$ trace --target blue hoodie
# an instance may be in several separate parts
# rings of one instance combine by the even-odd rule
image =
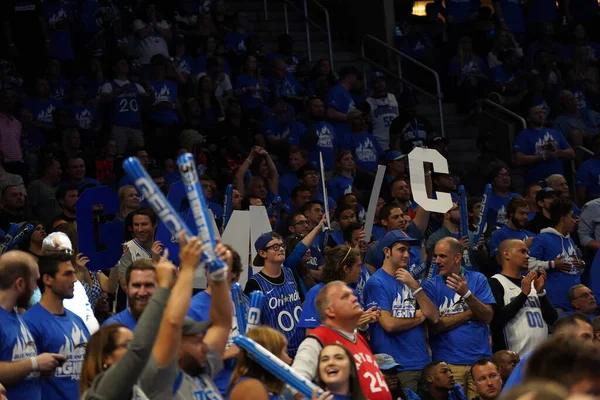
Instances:
[[[529,270],[544,268],[549,273],[545,287],[549,299],[554,307],[569,310],[571,309],[567,294],[571,287],[581,283],[580,275],[583,271],[573,266],[569,273],[561,272],[549,267],[549,261],[554,261],[560,254],[566,262],[574,261],[581,257],[575,244],[569,235],[564,236],[553,228],[546,228],[541,230],[539,235],[535,237],[530,248]]]

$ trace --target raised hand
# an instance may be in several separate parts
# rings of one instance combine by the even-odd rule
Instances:
[[[160,260],[164,247],[161,241],[154,241],[151,248],[152,258],[153,261],[156,262]]]
[[[396,280],[400,281],[406,285],[412,290],[414,291],[418,289],[419,285],[410,272],[403,268],[399,268],[396,272],[395,274]]]
[[[83,269],[84,268],[86,268],[86,266],[90,261],[89,257],[85,256],[83,253],[79,253],[76,255],[76,259],[75,261],[77,265]]]
[[[530,294],[531,290],[531,284],[535,279],[537,276],[537,271],[531,271],[522,279],[521,284],[521,290],[524,294],[528,296]]]
[[[540,269],[539,274],[537,277],[533,282],[534,282],[534,287],[536,291],[539,295],[544,290],[547,278],[547,274],[545,270],[541,270]]]
[[[157,280],[157,286],[164,288],[170,288],[175,281],[176,271],[176,267],[172,262],[168,260],[168,248],[164,252],[164,253],[158,262],[155,267]]]
[[[446,283],[447,287],[454,291],[461,296],[464,296],[469,290],[466,278],[465,276],[461,277],[454,273],[449,277],[448,276]]]
[[[190,269],[194,270],[198,267],[203,250],[202,242],[196,237],[192,237],[186,244],[185,240],[185,236],[184,232],[181,232],[180,237],[180,269]]]

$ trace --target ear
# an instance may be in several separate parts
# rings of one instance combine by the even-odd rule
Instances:
[[[390,249],[387,247],[386,246],[383,250],[384,256],[384,258],[386,258],[390,257],[391,253]]]
[[[49,275],[48,274],[44,274],[41,279],[44,284],[45,287],[51,287],[52,282],[54,278],[53,278]]]
[[[384,219],[381,219],[380,221],[383,226],[386,227],[387,227],[388,223],[388,221]]]
[[[13,287],[19,291],[21,291],[25,289],[26,285],[25,279],[22,277],[18,277],[13,284]]]
[[[428,377],[427,375],[426,382],[427,382],[431,384],[432,382],[433,384],[433,379],[431,375],[429,375]]]
[[[335,313],[330,306],[325,308],[324,307],[324,311],[328,318],[331,318],[335,316]]]

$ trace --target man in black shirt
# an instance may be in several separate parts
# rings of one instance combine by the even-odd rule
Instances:
[[[548,326],[552,325],[559,316],[547,297],[544,289],[547,277],[545,271],[531,271],[524,277],[520,274],[528,269],[529,251],[526,245],[522,240],[514,239],[507,239],[500,244],[498,254],[502,267],[501,273],[491,277],[489,283],[496,302],[494,306],[494,315],[491,325],[494,352],[505,349],[514,351],[522,357],[531,351],[540,343],[546,340],[548,336]]]
[[[75,208],[79,195],[79,191],[77,185],[66,184],[59,187],[56,193],[56,198],[63,211],[54,218],[50,224],[48,231],[53,231],[54,228],[62,223],[71,223],[76,221],[76,213]]]
[[[541,229],[547,228],[551,226],[549,208],[552,201],[554,199],[561,194],[550,188],[545,188],[537,192],[536,197],[536,202],[540,210],[536,214],[534,218],[526,225],[525,229],[531,232],[536,234],[536,235],[540,233]]]
[[[4,188],[1,193],[1,204],[2,208],[0,211],[0,229],[7,233],[11,223],[20,223],[26,220],[25,213],[25,196],[22,190],[17,185],[9,185]]]

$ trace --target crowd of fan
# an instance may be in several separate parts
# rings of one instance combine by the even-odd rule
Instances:
[[[29,221],[35,228],[15,249],[0,256],[0,387],[9,399],[231,398],[252,399],[304,398],[231,343],[238,331],[230,294],[232,284],[246,275],[245,295],[257,290],[266,296],[260,325],[246,335],[332,394],[312,399],[496,399],[504,388],[505,398],[561,399],[576,395],[600,396],[600,319],[593,279],[600,273],[592,267],[600,244],[600,171],[599,98],[598,45],[587,37],[598,10],[585,11],[589,2],[571,0],[561,25],[553,2],[533,2],[526,17],[519,2],[495,1],[497,26],[491,39],[472,38],[476,23],[490,18],[476,1],[432,2],[422,26],[411,20],[401,24],[398,48],[437,68],[448,66],[448,86],[462,110],[477,113],[477,99],[485,95],[527,117],[529,127],[518,134],[514,146],[514,164],[523,168],[526,187],[522,193],[512,193],[510,165],[497,157],[492,133],[482,131],[476,142],[481,154],[466,171],[434,172],[425,164],[425,190],[431,199],[439,192],[451,193],[453,207],[444,214],[430,212],[414,201],[407,155],[414,147],[430,147],[448,159],[448,139],[437,135],[430,121],[416,113],[417,97],[407,89],[396,98],[379,72],[363,83],[355,67],[344,67],[336,75],[326,58],[310,65],[286,34],[277,37],[277,49],[268,49],[252,31],[246,11],[227,12],[225,1],[138,2],[82,0],[11,0],[1,4],[6,51],[0,63],[0,230]],[[160,221],[120,166],[126,156],[136,156],[164,193],[180,181],[175,158],[186,151],[195,155],[203,191],[219,228],[223,225],[223,191],[233,183],[232,210],[248,210],[250,205],[272,205],[269,220],[272,230],[254,241],[255,260],[222,243],[215,250],[230,265],[227,279],[199,291],[192,284],[203,248],[198,240],[180,241],[179,267],[174,266],[155,235]],[[120,261],[102,271],[88,271],[89,255],[80,253],[77,233],[76,207],[80,194],[104,184],[119,192],[120,213],[104,216],[102,207],[94,209],[96,224],[122,218],[127,238]],[[379,164],[387,165],[370,237],[364,231],[367,204]],[[483,236],[476,235],[485,184],[492,184]],[[571,159],[578,169],[575,191],[567,183]],[[468,233],[461,226],[461,202],[467,202]],[[553,28],[569,31],[562,42],[554,41]],[[468,199],[456,193],[460,179],[467,188]],[[436,51],[459,46],[454,57]],[[580,145],[594,149],[590,159]],[[486,62],[476,54],[489,51]]]

